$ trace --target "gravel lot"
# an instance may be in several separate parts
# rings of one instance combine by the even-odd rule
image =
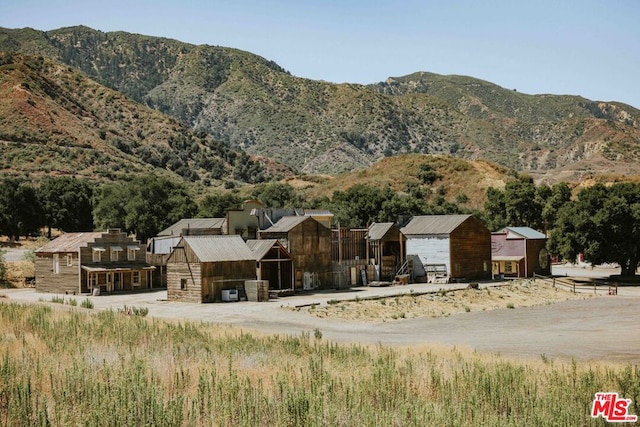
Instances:
[[[342,319],[316,317],[303,310],[282,309],[311,304],[327,304],[327,301],[404,294],[460,288],[467,285],[448,284],[444,285],[415,284],[405,286],[378,288],[363,287],[344,291],[326,291],[299,295],[262,302],[250,302],[207,304],[166,302],[166,290],[126,295],[78,296],[64,296],[81,300],[89,298],[93,301],[96,309],[117,309],[126,306],[149,307],[149,316],[167,319],[203,321],[230,325],[260,333],[298,334],[319,329],[325,339],[340,342],[409,346],[429,344],[446,344],[469,347],[480,351],[518,357],[574,358],[578,360],[631,363],[640,364],[640,287],[620,287],[617,296],[603,295],[585,300],[565,301],[547,305],[462,313],[448,317],[405,319],[389,322],[346,321]],[[54,295],[37,293],[32,289],[10,289],[0,291],[9,300],[19,302],[49,301]],[[612,274],[609,270],[573,269],[566,274],[591,278]]]

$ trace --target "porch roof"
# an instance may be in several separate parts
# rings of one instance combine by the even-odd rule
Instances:
[[[494,256],[492,257],[492,261],[520,261],[524,259],[524,256],[520,256],[519,255],[515,256]]]
[[[155,270],[156,267],[144,264],[138,264],[136,265],[106,265],[94,266],[82,265],[81,268],[86,271],[94,273],[97,272],[127,272],[149,270]]]

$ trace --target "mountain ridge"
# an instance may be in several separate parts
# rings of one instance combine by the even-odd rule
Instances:
[[[119,32],[105,33],[85,27],[69,27],[50,31],[0,29],[0,49],[47,56],[77,68],[96,81],[118,90],[137,101],[171,115],[197,132],[203,132],[225,144],[284,163],[301,173],[336,173],[367,167],[386,156],[410,153],[448,154],[467,159],[484,158],[544,180],[550,180],[559,175],[573,179],[596,172],[640,173],[640,110],[622,103],[592,101],[573,95],[529,95],[506,89],[487,81],[465,76],[443,76],[426,72],[419,72],[368,85],[347,83],[336,84],[293,76],[273,61],[237,49],[206,45],[194,45],[170,39]]]

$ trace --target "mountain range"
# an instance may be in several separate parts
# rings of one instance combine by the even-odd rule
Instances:
[[[0,138],[5,147],[13,147],[12,158],[27,156],[37,162],[37,151],[30,146],[36,143],[47,150],[40,157],[41,166],[53,158],[73,157],[90,173],[114,174],[126,167],[136,171],[155,166],[190,180],[217,180],[233,173],[238,180],[250,182],[265,178],[258,164],[274,166],[278,173],[331,174],[367,168],[385,157],[411,153],[444,154],[470,160],[485,159],[546,181],[577,181],[597,173],[640,174],[640,110],[622,103],[594,101],[571,95],[530,95],[470,77],[418,72],[368,85],[332,83],[296,77],[272,61],[244,51],[226,47],[190,44],[170,39],[120,32],[103,32],[82,26],[46,31],[0,28],[1,69]],[[110,156],[106,166],[93,157],[102,155]],[[5,157],[4,169],[16,164]],[[71,149],[77,154],[64,154]]]

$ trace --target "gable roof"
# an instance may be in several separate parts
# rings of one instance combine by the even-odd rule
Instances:
[[[369,226],[368,233],[368,239],[372,241],[379,240],[383,239],[384,237],[394,225],[394,223],[374,223]]]
[[[253,253],[257,261],[263,259],[274,246],[279,246],[281,250],[285,252],[290,259],[290,256],[287,251],[281,243],[276,239],[267,239],[263,240],[247,240],[246,244]]]
[[[62,253],[77,252],[80,247],[85,246],[90,242],[93,242],[103,234],[102,232],[81,232],[77,233],[66,233],[49,242],[34,252],[39,253]]]
[[[450,234],[460,225],[468,219],[472,217],[472,215],[427,215],[423,216],[414,216],[406,226],[401,229],[401,232],[405,235],[436,235]]]
[[[499,233],[507,233],[507,239],[512,238],[540,239],[545,239],[547,235],[529,227],[504,227]]]
[[[313,218],[305,216],[286,216],[281,218],[278,222],[273,225],[265,230],[262,230],[262,232],[288,232],[303,222],[307,220],[313,220]]]
[[[184,236],[181,241],[187,244],[198,258],[200,262],[214,262],[233,261],[256,260],[255,256],[240,236],[236,235],[206,236]]]
[[[218,228],[222,229],[227,218],[189,218],[187,219],[182,219],[172,225],[159,233],[158,236],[171,236],[173,235],[178,236],[182,234],[182,230],[187,229],[214,229]]]

